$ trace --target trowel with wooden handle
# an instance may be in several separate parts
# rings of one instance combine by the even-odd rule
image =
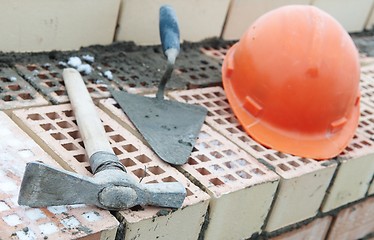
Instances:
[[[166,83],[170,78],[174,68],[175,61],[180,50],[179,39],[179,30],[176,15],[174,11],[170,6],[165,5],[160,8],[160,19],[159,23],[161,40],[163,52],[167,58],[167,67],[159,85],[156,98],[151,98],[119,91],[113,90],[112,95],[125,113],[154,151],[162,160],[174,165],[181,165],[186,163],[191,153],[205,118],[207,111],[204,107],[164,99],[164,91]]]

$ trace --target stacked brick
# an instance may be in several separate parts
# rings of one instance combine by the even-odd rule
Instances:
[[[191,89],[168,92],[168,97],[178,101],[201,105],[208,109],[208,115],[187,164],[179,167],[173,167],[161,161],[148,146],[115,101],[111,99],[109,89],[124,89],[138,93],[154,90],[152,81],[143,85],[134,79],[134,85],[129,81],[123,81],[133,76],[140,78],[143,68],[123,69],[120,64],[109,65],[104,62],[90,63],[92,73],[84,75],[85,84],[98,106],[98,111],[112,148],[131,175],[144,183],[171,182],[180,181],[187,189],[187,197],[181,209],[175,210],[145,206],[140,206],[118,212],[115,217],[110,213],[91,206],[78,205],[30,209],[17,204],[18,191],[26,162],[39,161],[87,176],[91,175],[82,139],[61,78],[61,71],[64,65],[57,62],[20,64],[0,69],[0,106],[12,119],[0,111],[1,135],[0,148],[0,238],[11,239],[38,239],[42,238],[57,239],[114,239],[116,235],[120,239],[239,239],[257,238],[259,234],[274,239],[301,239],[312,235],[314,239],[357,239],[373,234],[374,218],[374,165],[373,120],[374,106],[373,95],[374,81],[373,66],[369,65],[362,69],[361,92],[361,118],[356,134],[349,146],[335,159],[324,161],[302,158],[269,149],[257,143],[245,133],[230,108],[223,89],[219,87],[201,87],[219,85],[219,68],[230,44],[212,47],[206,46],[194,51],[195,59],[209,59],[208,64],[201,60],[194,69],[186,70],[176,69],[175,76],[184,83],[174,88]],[[196,86],[188,83],[188,79],[198,80]],[[199,81],[204,73],[208,76],[207,81]],[[114,77],[104,74],[108,69]],[[198,77],[190,77],[198,71]],[[191,52],[186,52],[186,59]]]

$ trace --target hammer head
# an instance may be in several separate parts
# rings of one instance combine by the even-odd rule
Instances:
[[[32,162],[27,164],[20,191],[18,202],[21,205],[26,205],[32,207],[42,207],[58,205],[87,204],[110,210],[119,210],[129,208],[138,205],[151,205],[163,207],[177,208],[181,207],[187,192],[181,183],[166,183],[144,184],[137,183],[130,175],[123,171],[116,169],[109,169],[100,172],[93,177],[82,176],[65,170],[54,168],[39,162]]]

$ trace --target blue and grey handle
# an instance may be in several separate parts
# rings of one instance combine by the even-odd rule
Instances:
[[[159,25],[160,37],[163,51],[168,61],[167,68],[160,82],[156,96],[159,100],[164,98],[164,92],[165,86],[167,82],[170,78],[173,71],[176,58],[178,56],[180,49],[180,35],[179,31],[178,22],[175,11],[171,6],[167,5],[160,6],[159,17]]]

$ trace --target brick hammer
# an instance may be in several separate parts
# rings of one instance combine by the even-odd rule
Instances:
[[[69,68],[63,70],[63,77],[70,100],[91,166],[93,177],[84,176],[68,171],[54,168],[39,162],[32,162],[27,164],[24,176],[22,182],[18,202],[21,205],[26,205],[32,207],[42,207],[58,205],[85,204],[95,205],[101,208],[111,210],[119,210],[128,208],[138,205],[151,205],[164,207],[177,208],[181,207],[186,195],[186,190],[181,183],[176,182],[141,184],[126,172],[125,168],[114,153],[106,136],[104,128],[81,76],[77,70]]]

